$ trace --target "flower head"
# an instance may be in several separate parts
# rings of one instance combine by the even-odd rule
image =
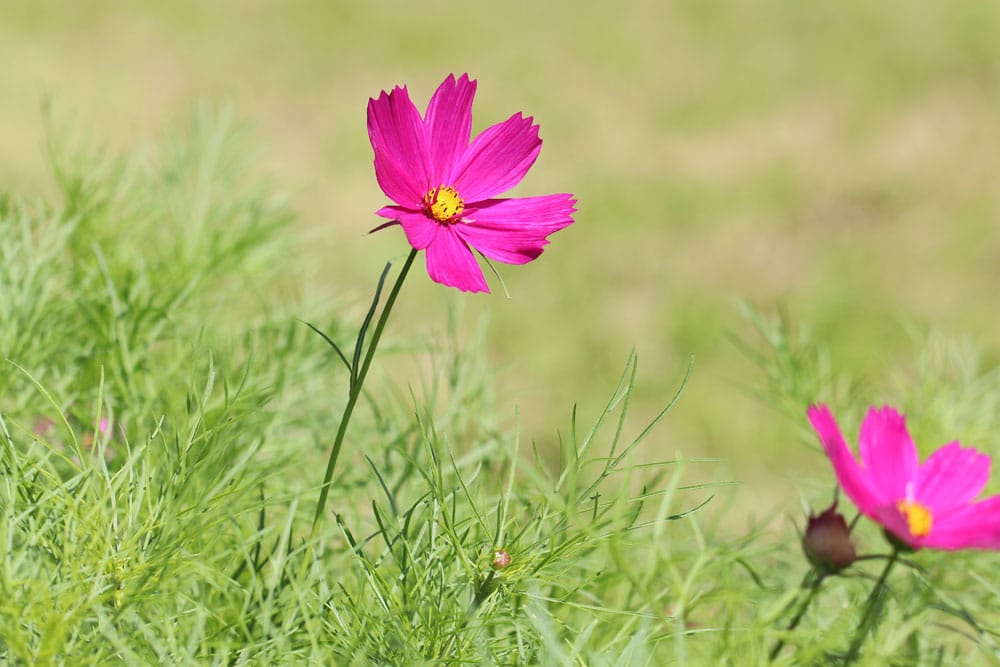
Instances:
[[[861,426],[859,440],[860,462],[856,458],[843,437],[829,409],[823,405],[809,407],[808,416],[832,464],[841,487],[863,514],[878,522],[893,536],[909,547],[916,549],[923,547],[951,550],[966,548],[1000,549],[1000,495],[973,502],[988,482],[991,457],[974,449],[961,447],[957,441],[943,446],[921,463],[915,446],[905,425],[905,417],[890,407],[870,408]]]
[[[501,123],[489,127],[471,141],[471,108],[477,84],[465,74],[457,79],[450,74],[435,91],[422,117],[410,99],[406,88],[395,87],[391,93],[383,92],[368,104],[368,131],[373,150],[376,176],[381,189],[396,204],[380,209],[377,214],[401,225],[412,248],[425,251],[428,274],[434,281],[466,291],[490,291],[472,249],[489,259],[510,264],[524,264],[540,256],[549,235],[571,224],[576,201],[570,193],[506,199],[496,198],[519,183],[537,158],[542,144],[532,118],[517,113]]]

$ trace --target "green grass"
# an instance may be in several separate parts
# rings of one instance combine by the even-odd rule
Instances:
[[[0,343],[6,364],[0,406],[0,657],[13,664],[762,664],[779,638],[786,643],[778,663],[827,662],[846,650],[878,563],[860,564],[826,584],[796,630],[784,632],[808,569],[791,524],[803,525],[804,510],[785,520],[758,506],[761,521],[734,531],[752,489],[720,483],[719,460],[656,455],[655,435],[682,410],[694,370],[674,377],[674,394],[657,412],[635,415],[642,381],[634,353],[598,410],[567,406],[549,434],[556,446],[523,437],[499,403],[483,350],[491,326],[465,328],[462,309],[442,306],[443,333],[426,345],[413,333],[391,336],[350,431],[319,532],[309,531],[324,464],[349,381],[337,355],[296,316],[307,310],[344,350],[355,326],[333,304],[309,305],[294,256],[289,212],[247,168],[240,133],[228,114],[201,111],[156,150],[118,158],[50,120],[49,146],[58,196],[52,201],[8,195],[0,212],[2,248]],[[865,404],[887,395],[910,413],[917,442],[934,445],[957,431],[996,447],[994,404],[1000,400],[1000,376],[969,347],[940,336],[923,342],[924,356],[881,385],[857,383],[833,369],[826,347],[781,321],[746,310],[761,339],[742,343],[758,368],[755,392],[790,418],[809,400],[829,400],[847,425]],[[1000,660],[991,579],[995,555],[919,553],[889,580],[893,596],[862,657],[873,664],[994,664]],[[830,480],[799,480],[803,501],[817,509],[829,502]],[[862,554],[886,553],[875,530],[863,524],[857,537]],[[492,566],[498,549],[510,554],[508,567]],[[800,422],[795,447],[812,440]]]
[[[880,563],[866,563],[827,583],[795,632],[784,631],[806,568],[792,528],[829,503],[833,480],[802,415],[808,402],[827,401],[850,432],[869,404],[892,403],[905,411],[922,452],[954,438],[992,454],[998,451],[998,340],[992,316],[996,195],[997,9],[971,0],[938,7],[853,2],[822,8],[775,1],[753,4],[684,2],[579,8],[566,2],[509,4],[503,11],[438,3],[403,4],[179,2],[146,8],[115,2],[9,4],[0,7],[0,203],[0,477],[0,587],[0,650],[12,664],[276,664],[329,663],[758,664],[781,636],[785,664],[826,663],[847,646]],[[518,194],[571,191],[581,200],[577,224],[556,236],[539,263],[502,270],[513,300],[455,295],[425,279],[418,260],[393,319],[347,442],[321,535],[307,539],[321,474],[346,394],[347,379],[332,351],[300,321],[312,322],[348,350],[382,264],[407,250],[399,233],[367,234],[384,199],[373,178],[363,116],[366,98],[398,82],[422,103],[447,71],[477,75],[476,129],[523,110],[538,118],[546,144],[538,164]],[[998,664],[994,554],[919,554],[889,580],[894,594],[862,660],[872,664]],[[616,459],[671,400],[687,376],[679,401],[627,457]],[[886,552],[876,531],[861,527],[862,552]],[[490,565],[499,546],[514,559],[502,572]]]
[[[367,417],[354,427],[321,532],[309,540],[308,520],[347,377],[324,342],[290,315],[302,302],[282,300],[281,278],[295,265],[285,255],[288,212],[245,179],[228,117],[199,113],[159,154],[120,160],[90,149],[74,150],[70,135],[54,134],[51,149],[61,200],[57,205],[9,199],[0,218],[4,250],[2,349],[6,362],[0,435],[3,471],[1,649],[4,659],[28,663],[240,663],[479,661],[526,663],[558,656],[649,652],[658,599],[637,597],[628,576],[649,576],[603,567],[610,553],[647,546],[647,537],[705,502],[704,488],[681,485],[681,460],[635,468],[633,454],[646,433],[629,438],[622,426],[637,370],[632,357],[607,408],[589,430],[573,419],[556,460],[532,447],[522,457],[517,437],[490,424],[488,374],[476,364],[476,341],[459,334],[454,313],[448,341],[429,352],[429,369],[405,392],[374,390],[366,396]],[[510,552],[512,564],[499,572],[490,566],[497,548]],[[343,329],[329,313],[324,325],[335,337]],[[565,644],[582,627],[587,635]]]

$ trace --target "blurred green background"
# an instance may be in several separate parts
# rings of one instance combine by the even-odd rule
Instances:
[[[406,251],[398,229],[367,236],[385,199],[374,180],[365,125],[365,103],[382,89],[405,83],[421,108],[446,73],[468,71],[479,80],[474,131],[522,110],[538,120],[545,143],[538,163],[514,194],[572,191],[580,200],[576,225],[556,235],[540,262],[501,270],[512,296],[464,296],[430,282],[421,272],[409,281],[390,336],[443,342],[448,302],[460,302],[464,332],[488,315],[487,345],[496,377],[497,412],[520,424],[522,440],[553,444],[576,402],[586,425],[611,393],[631,347],[639,353],[641,387],[634,400],[634,429],[669,400],[694,354],[695,372],[677,408],[647,443],[646,457],[721,456],[730,463],[696,475],[744,480],[767,498],[792,497],[801,474],[828,475],[825,462],[803,446],[805,432],[752,394],[764,378],[728,338],[753,336],[736,305],[744,299],[770,312],[779,304],[829,346],[835,372],[874,377],[913,355],[905,322],[996,345],[1000,342],[994,298],[1000,270],[1000,188],[1000,4],[973,1],[942,3],[878,2],[800,3],[789,0],[598,3],[517,1],[503,3],[238,1],[148,3],[43,1],[0,3],[0,188],[12,192],[45,195],[52,190],[45,155],[41,100],[50,95],[56,115],[122,152],[154,143],[201,102],[228,106],[247,127],[259,167],[299,213],[300,255],[290,262],[307,288],[303,319],[321,320],[332,312],[361,316],[383,262]]]

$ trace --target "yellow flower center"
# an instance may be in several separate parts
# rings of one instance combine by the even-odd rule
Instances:
[[[438,221],[444,223],[455,222],[464,210],[464,203],[455,189],[449,186],[442,185],[428,191],[423,198],[424,211]]]
[[[933,520],[930,510],[919,503],[907,500],[902,500],[897,503],[897,508],[905,517],[907,521],[909,530],[912,535],[916,537],[922,537],[927,535],[931,531]]]

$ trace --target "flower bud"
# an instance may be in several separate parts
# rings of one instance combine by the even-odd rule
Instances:
[[[494,558],[492,562],[493,567],[498,570],[506,568],[511,562],[511,555],[505,550],[496,550],[494,553]]]
[[[802,540],[803,551],[812,564],[829,574],[834,574],[851,565],[856,560],[856,552],[850,536],[850,531],[843,516],[836,512],[836,501],[830,507],[817,516],[810,514],[807,527]]]

